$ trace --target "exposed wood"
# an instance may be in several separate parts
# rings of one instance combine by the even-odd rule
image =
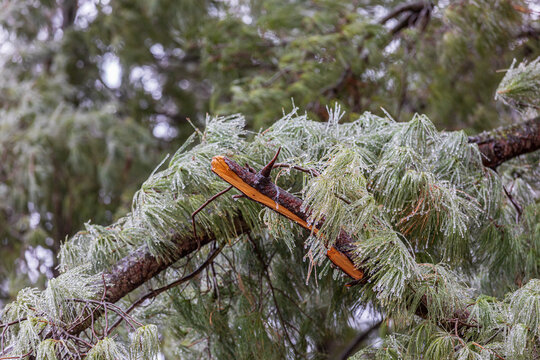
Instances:
[[[237,163],[223,156],[217,156],[212,159],[212,171],[251,199],[264,205],[295,222],[301,226],[315,233],[319,231],[316,226],[308,224],[309,212],[302,211],[302,200],[295,197],[271,182],[268,177],[258,173],[254,173],[245,168],[240,167]],[[334,265],[338,267],[349,276],[356,280],[360,280],[364,278],[364,272],[356,267],[347,255],[332,245],[327,251],[327,255]],[[344,246],[351,243],[351,239],[343,231],[335,246]]]

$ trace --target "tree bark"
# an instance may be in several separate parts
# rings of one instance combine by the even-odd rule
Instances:
[[[122,259],[104,274],[106,286],[104,301],[111,303],[115,303],[128,294],[166,269],[177,261],[200,249],[203,246],[215,240],[215,237],[211,234],[205,233],[199,237],[198,242],[194,235],[185,236],[173,235],[172,239],[176,246],[172,254],[164,259],[152,254],[145,244]],[[90,319],[77,324],[68,331],[72,334],[78,334],[90,326]],[[235,220],[235,226],[239,234],[247,231],[249,227],[240,219]]]
[[[504,162],[520,155],[540,149],[540,116],[530,120],[517,124],[508,127],[504,127],[487,132],[482,133],[476,136],[469,137],[469,142],[478,144],[479,149],[483,156],[483,162],[484,166],[494,169]]]

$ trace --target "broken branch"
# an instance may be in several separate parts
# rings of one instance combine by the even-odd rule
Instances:
[[[275,185],[268,176],[264,176],[263,172],[253,173],[232,160],[222,156],[217,156],[212,159],[212,171],[238,190],[251,199],[264,205],[295,222],[306,229],[316,233],[321,224],[316,224],[312,225],[308,223],[309,211],[303,210],[302,207],[303,201]],[[357,269],[352,261],[350,260],[353,254],[348,254],[352,249],[352,238],[342,230],[334,245],[327,250],[327,256],[332,262],[336,266],[352,278],[356,280],[360,280],[364,278],[364,271]],[[274,163],[276,158],[275,156],[269,165]]]

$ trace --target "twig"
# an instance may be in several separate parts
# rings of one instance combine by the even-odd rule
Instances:
[[[33,351],[34,350],[30,350],[28,353],[21,355],[12,356],[4,357],[0,357],[0,360],[17,359],[21,359],[29,356]]]
[[[196,228],[195,215],[205,208],[205,207],[217,198],[232,189],[232,185],[218,193],[214,195],[206,201],[197,209],[191,214],[193,233],[195,238],[199,243],[199,238],[197,234]]]
[[[522,215],[523,210],[521,206],[517,203],[511,194],[506,188],[503,184],[503,189],[507,197],[510,201],[516,210],[517,212],[517,221],[518,223]]]
[[[416,13],[422,11],[426,7],[430,6],[430,3],[423,1],[419,1],[417,2],[402,4],[398,6],[392,10],[383,18],[379,22],[380,24],[384,24],[391,19],[397,17],[405,12],[414,12]]]
[[[270,175],[271,171],[274,167],[274,165],[278,157],[281,150],[281,147],[279,147],[276,153],[272,159],[270,161],[264,168],[260,170],[259,174],[263,177],[268,178]]]
[[[81,299],[74,298],[66,300],[75,302],[84,303],[90,303],[95,304],[100,306],[97,307],[105,307],[105,311],[107,311],[107,308],[111,310],[120,316],[125,318],[130,326],[135,329],[132,323],[135,323],[138,327],[143,325],[137,321],[129,316],[125,311],[118,306],[112,303],[97,300],[89,299]],[[105,329],[104,334],[107,334],[107,329]]]
[[[271,291],[272,297],[277,314],[282,326],[285,336],[295,355],[298,355],[297,351],[287,329],[287,324],[283,317],[279,306],[275,296],[275,293],[268,270],[269,264],[266,264],[262,255],[256,243],[248,233],[247,236],[251,243],[253,244],[255,252],[262,266],[263,266],[264,274],[267,280],[269,287]],[[274,160],[277,156],[277,153],[274,158]]]
[[[320,173],[315,169],[308,169],[295,165],[288,164],[284,163],[278,163],[273,165],[273,168],[292,168],[299,171],[307,173],[314,177],[320,176]]]
[[[493,352],[494,355],[498,358],[502,360],[506,360],[503,357],[498,354],[495,350],[491,349],[487,349],[479,344],[475,342],[472,342],[470,343],[482,349],[483,350],[487,350]]]
[[[10,325],[11,326],[21,322],[27,320],[27,317],[23,317],[9,323],[2,324],[1,323],[0,328],[4,327],[0,336],[0,350],[3,351],[4,349],[4,340],[5,334]]]
[[[27,317],[23,317],[9,323],[0,324],[0,328],[4,327],[8,327],[10,326],[21,322],[27,320]]]
[[[285,297],[293,304],[297,307],[298,310],[316,326],[318,326],[317,322],[308,314],[307,314],[295,300],[291,298],[291,296],[286,292],[278,287],[275,287],[275,290],[279,292]]]

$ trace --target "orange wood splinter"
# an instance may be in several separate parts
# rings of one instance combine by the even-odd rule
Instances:
[[[318,230],[311,226],[304,220],[283,206],[281,206],[269,197],[261,193],[241,179],[229,166],[225,161],[224,156],[217,156],[212,159],[212,171],[228,183],[237,189],[249,198],[266,206],[295,222],[301,226],[317,234]],[[327,256],[332,262],[335,265],[352,278],[356,280],[360,280],[364,277],[364,273],[355,267],[351,260],[341,252],[332,246],[327,251]]]

